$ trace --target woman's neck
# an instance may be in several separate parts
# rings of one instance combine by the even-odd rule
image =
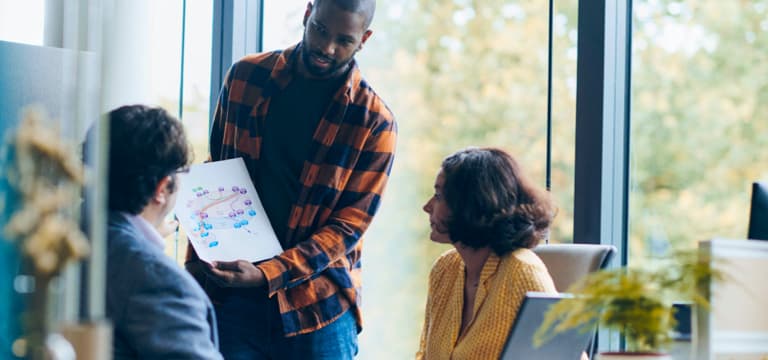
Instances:
[[[465,269],[467,282],[478,282],[484,265],[491,253],[491,249],[489,247],[485,247],[477,249],[466,246],[460,243],[455,243],[456,250],[462,258],[465,265]]]

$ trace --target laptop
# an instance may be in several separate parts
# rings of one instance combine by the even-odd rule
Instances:
[[[538,348],[533,345],[533,338],[536,331],[543,321],[545,314],[551,306],[562,299],[570,297],[570,294],[551,294],[532,292],[528,292],[522,303],[503,350],[500,359],[505,360],[523,359],[528,360],[580,360],[582,352],[586,350],[595,331],[594,326],[572,329],[558,334]]]

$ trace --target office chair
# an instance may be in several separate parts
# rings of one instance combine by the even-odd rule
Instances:
[[[617,249],[612,245],[588,244],[548,244],[546,245],[541,245],[533,249],[547,267],[558,292],[565,292],[569,287],[588,274],[595,271],[606,268]],[[590,359],[593,359],[597,349],[597,331],[596,331],[587,350]]]
[[[554,281],[556,289],[560,292],[564,292],[573,284],[589,273],[605,268],[617,250],[613,245],[583,244],[548,244],[536,247],[533,250],[541,259],[547,267]]]

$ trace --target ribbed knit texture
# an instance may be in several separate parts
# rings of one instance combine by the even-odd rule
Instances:
[[[500,355],[510,330],[526,292],[531,291],[556,293],[556,289],[546,267],[534,253],[527,249],[517,250],[502,257],[491,254],[483,267],[475,301],[473,319],[464,335],[459,339],[462,316],[465,275],[465,266],[457,251],[452,249],[441,256],[434,264],[429,279],[429,290],[424,325],[419,350],[416,355],[417,359],[435,360],[450,359],[497,360]]]

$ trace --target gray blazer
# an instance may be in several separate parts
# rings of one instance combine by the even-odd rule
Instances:
[[[214,311],[209,299],[192,277],[163,252],[161,248],[142,236],[141,230],[137,229],[121,213],[110,213],[108,227],[107,289],[106,312],[114,327],[113,351],[114,359],[222,359],[217,349],[218,343]]]

